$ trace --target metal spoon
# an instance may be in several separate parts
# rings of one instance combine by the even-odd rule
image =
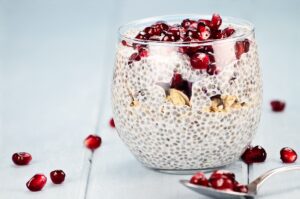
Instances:
[[[208,187],[191,184],[188,180],[180,180],[181,183],[188,188],[201,194],[204,195],[214,198],[227,199],[227,198],[234,199],[238,199],[236,198],[243,199],[253,199],[256,197],[257,193],[258,190],[263,183],[267,179],[275,174],[281,173],[283,172],[296,170],[300,170],[300,165],[294,165],[292,166],[287,166],[274,169],[268,171],[263,174],[247,185],[248,187],[248,193],[242,193],[230,191],[224,191],[218,190]]]

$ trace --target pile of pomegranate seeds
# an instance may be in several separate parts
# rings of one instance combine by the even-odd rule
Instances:
[[[65,175],[64,171],[60,170],[55,170],[50,173],[50,177],[53,183],[56,184],[61,184],[65,179]]]
[[[47,181],[47,177],[43,174],[35,174],[26,184],[26,185],[29,190],[34,192],[42,190],[45,185]]]
[[[109,122],[109,124],[111,128],[115,128],[115,123],[113,118],[111,118]]]
[[[32,159],[32,158],[31,154],[30,154],[26,152],[20,152],[18,153],[14,153],[12,156],[12,161],[17,165],[25,165],[29,164],[29,163]]]
[[[283,163],[294,163],[297,159],[297,154],[292,148],[286,147],[284,148],[282,148],[280,152],[280,157]]]
[[[280,112],[284,111],[285,106],[285,102],[278,100],[274,100],[270,102],[271,108],[272,106],[272,111],[276,112]]]
[[[249,146],[245,151],[241,157],[242,160],[247,164],[257,163],[264,162],[267,156],[265,149],[260,146],[254,146],[256,147]]]
[[[211,20],[205,19],[185,19],[179,24],[174,24],[170,25],[163,21],[159,21],[150,26],[146,27],[135,36],[136,39],[141,40],[145,42],[150,41],[175,42],[188,44],[193,43],[195,44],[201,41],[222,39],[230,37],[235,33],[235,29],[232,27],[227,27],[222,30],[220,28],[222,24],[222,19],[219,14],[213,14]],[[200,70],[206,70],[209,75],[216,75],[220,72],[220,68],[215,63],[212,46],[208,45],[207,46],[201,45],[194,45],[192,46],[184,46],[179,48],[179,52],[186,54],[190,57],[190,62],[193,69]],[[135,44],[129,45],[124,39],[121,43],[125,46],[132,47],[137,50],[137,51],[132,54],[129,59],[128,64],[141,60],[141,58],[149,56],[149,52],[146,45]],[[235,47],[235,51],[237,59],[240,59],[241,55],[249,51],[250,43],[248,39],[236,42]]]
[[[102,142],[101,137],[100,137],[97,135],[89,135],[84,141],[85,146],[90,149],[93,150],[97,149],[99,146],[100,148],[100,146]]]
[[[233,191],[247,193],[248,189],[246,185],[243,185],[237,182],[235,178],[235,174],[228,171],[222,170],[215,170],[211,175],[209,179],[206,178],[204,173],[198,172],[200,173],[196,173],[190,180],[190,183],[197,185],[209,187],[219,190],[229,191]]]

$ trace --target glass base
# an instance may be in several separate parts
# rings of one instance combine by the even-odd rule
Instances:
[[[146,167],[157,172],[168,174],[177,175],[191,175],[196,173],[197,172],[202,172],[207,173],[211,172],[215,170],[221,170],[228,166],[229,165],[224,165],[224,166],[209,168],[190,169],[159,169]]]

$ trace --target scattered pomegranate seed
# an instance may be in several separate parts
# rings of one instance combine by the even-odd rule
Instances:
[[[18,153],[14,153],[12,156],[12,161],[17,165],[25,165],[29,164],[29,163],[32,159],[32,158],[31,154],[30,154],[26,152],[20,152]]]
[[[222,21],[222,20],[219,14],[215,13],[215,15],[214,13],[211,20],[211,24],[210,26],[211,28],[216,30],[219,29],[220,25],[221,27]]]
[[[294,163],[297,159],[297,154],[293,149],[288,147],[285,147],[281,149],[280,154],[282,162],[287,163]]]
[[[101,144],[102,142],[101,137],[100,137],[97,135],[90,135],[85,139],[84,143],[86,147],[92,150],[94,150],[98,148]]]
[[[197,185],[206,186],[208,186],[208,180],[205,176],[204,173],[200,172],[197,173],[193,176],[192,177],[190,180],[190,183]]]
[[[35,174],[26,184],[27,188],[31,191],[33,191],[33,192],[42,190],[45,185],[47,181],[47,179],[45,175],[41,174]]]
[[[210,63],[210,60],[208,55],[204,53],[195,53],[191,58],[190,60],[191,64],[194,69],[207,69]]]
[[[65,178],[66,175],[65,175],[64,171],[60,170],[55,170],[51,172],[50,173],[50,177],[53,183],[56,184],[62,184],[60,183],[64,182]]]
[[[141,40],[146,40],[150,37],[143,31],[139,32],[139,34],[134,38]]]
[[[110,127],[115,128],[115,123],[113,118],[111,118],[109,122],[110,126]]]
[[[270,102],[272,109],[274,112],[280,112],[284,111],[285,107],[285,102],[278,100],[274,100]]]
[[[248,193],[248,187],[246,185],[238,184],[236,185],[235,185],[233,190],[237,192],[246,193]]]
[[[265,149],[260,146],[254,146],[256,147],[249,146],[246,150],[241,157],[242,160],[247,164],[257,163],[264,162],[267,156]]]

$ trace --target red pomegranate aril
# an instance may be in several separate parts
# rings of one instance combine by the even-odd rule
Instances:
[[[162,30],[168,30],[169,28],[169,27],[165,21],[157,21],[155,25],[157,26]]]
[[[134,61],[140,61],[141,59],[140,55],[137,53],[133,53],[129,58],[129,64],[133,62]]]
[[[199,24],[197,29],[199,33],[199,37],[197,38],[200,40],[204,40],[208,39],[211,35],[211,34],[210,30],[208,26],[203,26]]]
[[[215,75],[219,74],[220,70],[215,64],[210,65],[207,69],[207,73],[210,75]]]
[[[210,60],[208,55],[204,53],[196,53],[193,55],[192,56],[190,60],[191,64],[194,69],[207,69],[210,63]]]
[[[182,75],[178,73],[177,73],[173,74],[173,76],[171,82],[171,88],[176,88],[180,87],[181,83],[182,85],[183,78],[182,80]]]
[[[210,177],[211,179],[216,178],[221,178],[219,177],[224,176],[230,179],[234,182],[235,180],[235,174],[229,171],[225,170],[217,170],[213,172]]]
[[[211,25],[211,21],[206,19],[200,19],[199,21],[198,19],[198,24],[202,24],[201,23],[204,25],[209,26]]]
[[[94,150],[101,146],[102,141],[101,137],[100,137],[97,135],[90,135],[85,139],[84,143],[86,147],[92,150]]]
[[[211,38],[214,39],[220,39],[224,38],[224,35],[222,31],[220,30],[213,30],[215,31],[211,31]]]
[[[223,175],[219,175],[218,177],[214,177],[209,179],[209,184],[212,188],[220,190],[230,190],[232,191],[234,187],[234,181],[227,177]]]
[[[192,177],[189,182],[196,185],[207,186],[208,186],[208,179],[206,178],[204,173],[200,172],[197,173],[193,176]]]
[[[194,39],[198,39],[200,35],[199,35],[198,31],[194,28],[188,28],[185,34],[185,37],[188,37]]]
[[[243,41],[244,47],[244,52],[247,53],[248,52],[250,47],[250,43],[248,39],[246,39]]]
[[[62,184],[60,183],[64,182],[65,178],[66,175],[65,175],[64,171],[60,170],[55,170],[51,172],[50,173],[50,177],[53,183],[56,184]]]
[[[265,149],[260,146],[254,146],[256,147],[249,146],[242,155],[241,158],[246,164],[248,164],[264,162],[267,156]]]
[[[225,28],[222,32],[223,36],[225,37],[229,37],[235,33],[235,29],[232,28],[232,27],[229,27]]]
[[[244,193],[248,193],[248,187],[246,185],[238,184],[236,185],[235,185],[233,190],[237,192]]]
[[[165,35],[162,39],[162,41],[173,42],[176,40],[174,36],[172,35]]]
[[[186,29],[188,29],[192,24],[193,26],[191,27],[195,26],[196,22],[195,20],[185,19],[184,19],[181,24],[182,27]]]
[[[17,165],[28,165],[29,163],[32,159],[32,158],[31,154],[30,154],[26,152],[17,152],[19,153],[14,153],[12,156],[12,161]]]
[[[139,56],[142,57],[148,57],[149,53],[147,49],[145,48],[140,48],[139,51]]]
[[[215,30],[219,29],[219,27],[220,27],[222,23],[222,19],[219,14],[215,13],[215,15],[214,13],[211,20],[211,24],[210,27]]]
[[[45,175],[41,174],[35,174],[26,184],[27,188],[31,191],[33,191],[33,192],[42,190],[45,185],[47,181],[47,179]]]
[[[280,157],[283,163],[294,163],[297,159],[297,155],[296,150],[295,152],[292,148],[286,147],[285,147],[281,149],[280,153]]]
[[[280,112],[284,111],[285,107],[285,102],[278,100],[274,100],[270,102],[272,109],[272,111],[276,112]]]
[[[139,32],[139,34],[134,38],[142,40],[147,40],[148,39],[148,35],[144,32],[143,31]]]
[[[146,34],[148,38],[154,35],[154,29],[151,27],[146,27],[144,30],[144,31]]]
[[[110,127],[115,128],[115,123],[113,118],[111,118],[109,122]]]
[[[239,59],[240,59],[241,56],[244,52],[244,42],[242,41],[237,41],[235,45],[235,50],[236,58]]]

